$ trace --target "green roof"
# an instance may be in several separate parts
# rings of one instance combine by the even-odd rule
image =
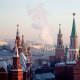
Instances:
[[[76,27],[75,23],[75,19],[73,17],[73,20],[72,31],[71,35],[72,37],[77,36]]]

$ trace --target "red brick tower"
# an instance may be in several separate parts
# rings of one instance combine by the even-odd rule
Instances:
[[[77,60],[79,55],[79,50],[78,39],[76,30],[75,19],[75,13],[73,13],[73,19],[72,32],[70,38],[70,42],[69,55],[69,60],[74,61],[72,60]]]
[[[79,56],[76,67],[74,69],[73,67],[74,76],[74,80],[80,80],[80,58]]]
[[[20,35],[19,30],[19,24],[17,24],[17,31],[16,36],[17,46],[19,49],[21,44],[20,40],[20,36],[19,33]]]
[[[57,41],[56,54],[56,60],[57,62],[61,62],[61,61],[64,57],[64,51],[63,40],[61,30],[60,26],[62,25],[60,23],[59,26],[59,31]]]
[[[14,52],[13,63],[13,65],[10,71],[11,73],[11,80],[23,80],[23,71],[20,64],[20,58],[18,53],[17,42],[16,40],[15,54]]]

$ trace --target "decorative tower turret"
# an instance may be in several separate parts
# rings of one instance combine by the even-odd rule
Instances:
[[[61,30],[60,26],[61,28],[61,24],[59,24],[59,31],[57,41],[56,54],[56,60],[57,62],[61,62],[64,57],[64,51],[63,40]]]
[[[24,40],[24,35],[22,35],[22,40],[21,45],[24,52],[26,50]]]
[[[75,19],[75,13],[73,13],[73,19],[72,32],[70,38],[70,43],[69,56],[69,60],[73,60],[71,61],[76,60],[77,60],[79,55],[79,51],[78,38],[76,30]]]
[[[23,71],[20,64],[20,59],[17,46],[17,42],[16,40],[15,49],[15,50],[13,58],[13,65],[10,71],[11,73],[11,80],[23,80]]]
[[[19,24],[17,24],[17,31],[16,35],[17,47],[20,48],[21,42],[20,41],[20,37],[19,28]]]
[[[31,62],[32,54],[31,55],[31,50],[30,45],[27,49],[27,57],[28,57],[30,62]]]
[[[60,26],[62,25],[60,23],[59,25],[59,31],[57,41],[57,48],[63,48],[64,47],[63,44],[63,40],[61,30]]]

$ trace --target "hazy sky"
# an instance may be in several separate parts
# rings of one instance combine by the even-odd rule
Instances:
[[[62,27],[61,25],[63,35],[64,43],[69,43],[69,41],[72,25],[73,18],[72,13],[75,12],[76,14],[76,21],[77,33],[79,37],[79,43],[80,41],[80,29],[79,31],[80,27],[80,0],[0,0],[0,38],[3,39],[15,39],[16,33],[16,24],[20,24],[20,35],[24,34],[25,38],[25,40],[37,40],[39,37],[39,33],[40,31],[32,27],[33,21],[32,19],[33,15],[29,15],[28,12],[29,9],[33,9],[38,7],[39,4],[43,4],[43,7],[46,13],[46,17],[47,23],[48,24],[50,29],[51,29],[51,32],[53,36],[53,42],[56,42],[57,35],[59,26],[57,25],[62,24]]]

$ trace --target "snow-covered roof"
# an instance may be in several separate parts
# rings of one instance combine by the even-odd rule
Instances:
[[[5,61],[1,60],[0,61],[0,68],[2,68],[3,67],[6,71],[7,73],[7,65]]]
[[[68,61],[70,62],[65,62],[68,64],[76,64],[76,61]]]
[[[65,63],[63,61],[62,63],[58,63],[55,65],[59,66],[57,65],[61,66],[65,66]]]
[[[24,71],[21,69],[11,69],[11,71]]]
[[[55,64],[58,66],[65,66],[67,63],[67,65],[70,64],[68,65],[72,64],[76,64],[76,61],[71,61],[67,62],[64,62]]]
[[[55,76],[51,73],[45,73],[41,74],[36,74],[34,75],[36,80],[43,80],[52,79],[53,78],[54,80]]]
[[[11,64],[11,66],[13,62],[13,58],[15,53],[12,53],[8,50],[3,50],[1,51],[0,52],[0,57],[1,61],[6,61],[5,62],[7,66],[8,65]],[[21,66],[24,71],[26,70],[27,72],[27,67],[26,66],[27,60],[28,60],[24,54],[25,53],[21,53],[18,55],[16,55],[20,57],[20,62]],[[17,49],[17,47],[15,51],[16,53]],[[0,63],[1,64],[3,62],[0,62]],[[7,67],[8,66],[4,67],[7,68]]]
[[[22,64],[22,68],[24,68],[25,70],[26,66],[26,60],[27,60],[26,56],[22,53],[20,53],[19,57],[20,55],[20,64]]]

